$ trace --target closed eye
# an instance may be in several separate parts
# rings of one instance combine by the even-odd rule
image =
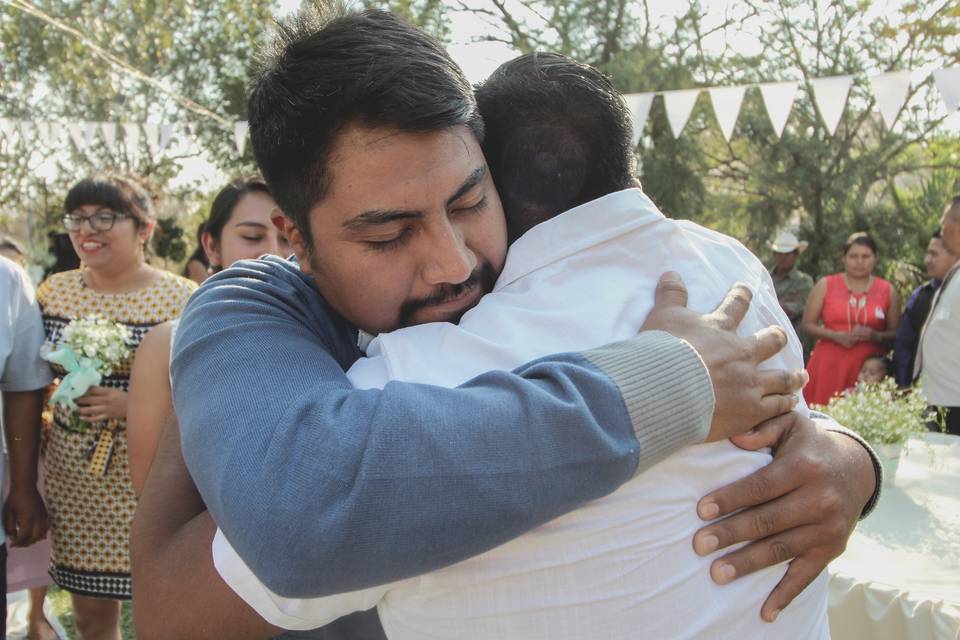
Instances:
[[[397,248],[406,242],[412,230],[410,227],[406,227],[396,237],[386,240],[379,241],[369,240],[363,242],[371,249],[375,251],[388,251]]]

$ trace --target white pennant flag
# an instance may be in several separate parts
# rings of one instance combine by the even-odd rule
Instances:
[[[160,126],[160,132],[158,144],[158,148],[160,152],[163,152],[167,147],[171,141],[174,129],[174,124],[165,123]]]
[[[833,135],[843,114],[853,77],[849,75],[811,79],[810,83],[813,90],[814,98],[824,123],[830,135]]]
[[[633,145],[636,146],[642,136],[649,113],[655,94],[653,93],[641,93],[637,94],[630,94],[624,95],[624,99],[630,112],[633,131]]]
[[[8,140],[11,140],[15,127],[14,121],[7,119],[0,118],[0,136]]]
[[[115,151],[117,131],[117,124],[110,122],[101,122],[99,125],[102,138],[108,149],[112,152]]]
[[[694,106],[700,93],[700,89],[685,90],[667,91],[662,93],[669,123],[672,131],[675,138],[679,138],[690,116]]]
[[[907,98],[911,82],[911,71],[902,71],[898,72],[890,72],[869,78],[877,105],[884,122],[888,128],[892,127]]]
[[[142,125],[143,132],[151,155],[157,155],[159,151],[159,141],[160,129],[158,124],[147,122]]]
[[[124,143],[128,154],[136,153],[139,148],[139,144],[141,136],[141,131],[139,125],[134,123],[123,123],[122,126],[124,133]]]
[[[940,93],[948,113],[952,113],[960,107],[960,67],[952,67],[933,71],[935,83]]]
[[[55,144],[54,133],[51,122],[46,122],[36,121],[34,124],[36,131],[36,140],[42,145],[48,148],[52,148]]]
[[[791,112],[798,86],[798,82],[794,81],[767,83],[758,85],[761,92],[767,113],[772,126],[778,138],[782,136],[783,130]]]
[[[248,122],[244,121],[236,121],[234,124],[233,133],[235,145],[238,155],[243,155],[245,149],[247,138],[248,128]]]
[[[20,136],[21,143],[28,144],[33,140],[35,126],[31,121],[25,120],[21,120],[18,129]]]
[[[84,134],[84,127],[82,123],[76,122],[71,122],[66,125],[66,127],[70,138],[81,153],[86,154],[87,152],[87,146],[86,138]]]
[[[94,122],[84,122],[84,140],[88,149],[93,146],[98,128],[98,123]]]
[[[746,86],[734,86],[732,87],[715,87],[708,90],[716,117],[726,140],[729,142],[735,126],[746,90]]]

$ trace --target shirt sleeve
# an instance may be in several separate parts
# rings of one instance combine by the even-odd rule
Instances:
[[[218,529],[211,546],[214,564],[219,574],[232,590],[262,618],[272,625],[289,630],[308,630],[318,628],[356,611],[366,611],[375,607],[391,588],[401,585],[403,581],[345,593],[313,598],[285,598],[273,592],[258,579]],[[417,580],[412,578],[407,581]]]
[[[351,591],[424,573],[483,552],[617,488],[636,473],[682,447],[704,440],[715,402],[708,374],[698,354],[685,342],[657,332],[607,348],[547,357],[509,372],[489,372],[455,389],[391,382],[382,390],[354,390],[343,372],[355,357],[351,331],[331,314],[312,285],[274,260],[244,262],[212,278],[194,294],[181,320],[173,351],[173,389],[185,460],[203,498],[227,539],[266,587],[283,597],[311,597]]]
[[[13,280],[10,289],[10,299],[2,302],[10,306],[8,312],[11,319],[13,339],[11,351],[3,364],[3,369],[0,373],[0,390],[7,392],[35,391],[48,385],[52,379],[50,367],[40,356],[40,350],[45,338],[41,315],[32,287],[25,273],[18,268],[12,271]]]

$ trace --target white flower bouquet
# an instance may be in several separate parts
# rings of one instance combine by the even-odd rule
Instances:
[[[92,387],[100,384],[104,376],[109,376],[118,365],[131,354],[132,335],[127,327],[97,315],[72,320],[63,330],[59,341],[45,357],[48,361],[61,365],[67,372],[52,395],[50,402],[76,410],[75,400],[84,395]]]

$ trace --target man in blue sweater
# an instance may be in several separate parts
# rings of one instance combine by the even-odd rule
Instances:
[[[479,553],[610,491],[672,451],[691,443],[725,437],[787,409],[796,380],[785,374],[757,374],[755,365],[783,344],[778,330],[743,341],[673,308],[658,316],[691,343],[654,331],[604,349],[545,358],[508,373],[486,373],[456,390],[392,383],[382,391],[353,391],[342,371],[358,357],[354,327],[373,332],[434,320],[454,321],[488,289],[504,261],[506,238],[502,211],[477,142],[483,131],[468,83],[435,41],[386,14],[373,12],[339,20],[322,29],[307,22],[281,28],[280,47],[250,96],[251,131],[257,159],[290,221],[288,232],[301,263],[262,261],[242,264],[212,279],[189,304],[174,347],[174,392],[184,454],[205,503],[225,534],[262,580],[279,594],[305,596],[340,592],[422,573]],[[229,626],[200,627],[214,612],[175,583],[171,590],[159,580],[176,565],[209,562],[210,523],[199,516],[179,530],[160,533],[139,521],[133,544],[134,559],[152,555],[135,582],[152,619],[137,625],[148,633],[242,636]],[[752,486],[714,498],[717,513],[791,493],[836,495],[837,479],[815,472],[798,492],[782,480],[791,472],[781,467],[753,481],[768,484],[758,501],[745,498]],[[838,532],[829,540],[805,538],[799,552],[841,543],[873,488],[872,478],[857,484],[848,502],[825,518]],[[170,511],[162,492],[173,489],[162,449],[142,502],[143,510]],[[769,530],[732,533],[756,540],[797,526],[788,506],[765,514]],[[855,442],[826,463],[846,467],[859,479],[871,461]],[[749,561],[765,567],[780,560],[758,554]]]

